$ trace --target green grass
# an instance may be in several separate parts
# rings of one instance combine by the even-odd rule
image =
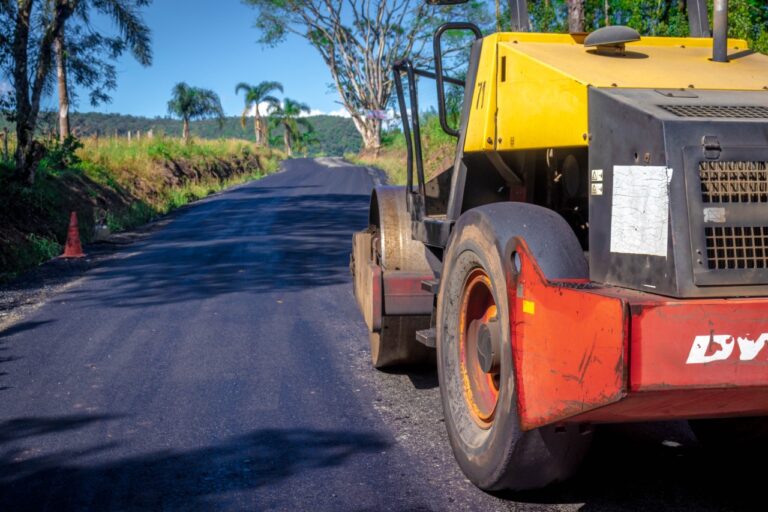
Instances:
[[[44,236],[39,236],[33,233],[26,235],[29,242],[28,252],[29,251],[31,260],[47,260],[55,257],[62,253],[62,244],[55,240]]]
[[[11,179],[14,165],[0,160],[0,224],[0,281],[60,254],[66,235],[70,211],[77,211],[80,220],[81,236],[86,243],[91,238],[96,218],[103,218],[110,231],[117,232],[134,228],[171,211],[229,187],[260,178],[277,171],[284,156],[280,151],[256,148],[252,143],[236,140],[193,140],[187,145],[177,138],[157,137],[128,142],[125,138],[83,139],[83,145],[70,160],[69,169],[53,168],[53,159],[43,159],[32,186]]]
[[[105,223],[111,232],[118,232],[128,230],[147,223],[157,217],[158,212],[150,206],[142,201],[138,201],[130,205],[128,209],[118,212],[106,212]]]
[[[400,130],[382,134],[382,147],[377,157],[363,154],[346,154],[345,159],[357,164],[379,168],[387,174],[389,184],[396,185],[404,185],[407,181],[407,162],[405,138]],[[422,136],[424,166],[427,179],[445,169],[451,162],[455,153],[456,139],[448,135],[442,130],[437,115],[433,113],[423,114],[420,124]]]

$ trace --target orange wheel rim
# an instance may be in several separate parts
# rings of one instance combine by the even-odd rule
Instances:
[[[487,350],[489,339],[493,339],[497,360],[499,351],[500,335],[497,306],[494,298],[490,279],[484,270],[478,268],[472,271],[465,282],[461,300],[459,326],[459,356],[464,398],[473,419],[481,428],[487,429],[492,425],[498,401],[500,376],[498,364],[490,365],[487,361]]]

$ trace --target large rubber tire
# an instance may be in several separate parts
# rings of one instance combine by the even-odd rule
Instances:
[[[521,429],[517,406],[518,400],[513,366],[508,293],[516,288],[516,272],[513,254],[519,238],[524,239],[547,278],[584,278],[588,273],[582,250],[572,231],[561,217],[547,209],[520,203],[497,203],[476,208],[465,213],[458,221],[446,252],[437,309],[437,361],[441,395],[448,435],[455,457],[466,476],[479,488],[490,491],[505,489],[520,490],[536,489],[570,477],[584,458],[592,437],[581,433],[576,425],[545,427],[525,432]],[[500,365],[498,371],[498,397],[493,418],[487,425],[480,426],[470,407],[465,389],[466,372],[462,375],[459,324],[464,292],[468,277],[483,271],[489,278],[500,324]]]
[[[689,424],[701,446],[721,452],[735,452],[741,455],[750,454],[762,456],[768,451],[768,417],[743,417],[739,418],[727,418],[690,420]]]

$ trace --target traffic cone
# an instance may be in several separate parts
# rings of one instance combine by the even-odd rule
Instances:
[[[71,213],[67,239],[64,252],[62,256],[64,258],[82,258],[86,256],[83,252],[79,234],[78,220],[76,212],[71,212]]]

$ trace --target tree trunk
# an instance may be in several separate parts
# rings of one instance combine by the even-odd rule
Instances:
[[[35,2],[31,0],[18,0],[11,50],[13,63],[13,78],[16,102],[16,113],[15,117],[17,137],[17,148],[15,153],[17,174],[26,179],[29,184],[34,183],[36,167],[43,154],[42,146],[34,140],[34,132],[40,108],[40,103],[46,81],[50,73],[54,42],[61,33],[62,27],[76,6],[75,2],[70,3],[57,1],[50,20],[44,25],[42,38],[34,45],[36,50],[31,59],[29,53],[31,48],[29,43],[30,37],[31,15]],[[34,62],[34,71],[30,74],[29,63]]]
[[[69,107],[69,101],[67,75],[65,56],[64,33],[63,28],[61,33],[56,39],[54,43],[54,48],[56,56],[59,108],[59,137],[62,142],[71,134],[70,128]]]
[[[359,116],[353,116],[353,122],[363,140],[363,146],[362,153],[368,154],[374,157],[378,157],[381,145],[381,120]]]
[[[188,143],[190,139],[190,123],[189,119],[184,118],[186,119],[183,119],[183,142]]]
[[[584,6],[585,0],[567,0],[568,12],[568,29],[570,33],[581,33],[585,31]]]
[[[269,128],[268,119],[262,118],[262,122],[261,126],[262,132],[263,148],[270,148],[269,133]]]
[[[262,126],[262,121],[258,111],[258,103],[255,108],[254,117],[254,124],[255,142],[257,146],[262,146],[262,137],[263,133]]]
[[[19,6],[14,33],[13,49],[14,69],[13,73],[14,79],[16,106],[16,111],[15,115],[17,143],[15,154],[17,172],[22,175],[26,175],[27,181],[34,182],[34,169],[28,169],[28,162],[31,158],[32,149],[31,144],[33,134],[29,129],[28,123],[32,108],[29,97],[28,49],[30,16],[32,7],[30,2],[25,9]]]
[[[291,157],[292,155],[292,143],[290,129],[286,126],[285,125],[284,138],[284,143],[287,156]]]

